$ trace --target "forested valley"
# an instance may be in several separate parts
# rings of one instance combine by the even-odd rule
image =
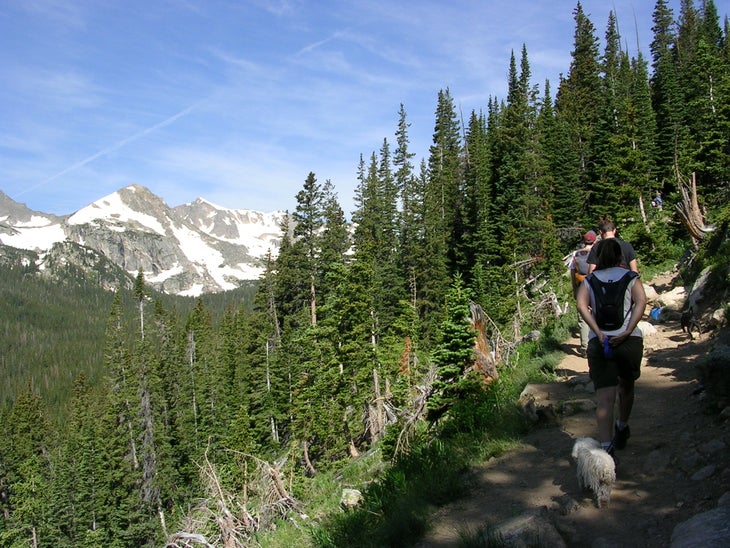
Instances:
[[[571,296],[564,260],[583,234],[608,216],[636,249],[642,271],[680,262],[688,279],[702,265],[711,265],[727,284],[730,207],[730,27],[711,0],[682,0],[679,13],[656,1],[649,55],[629,56],[612,13],[602,39],[579,3],[574,10],[574,44],[570,65],[556,86],[532,83],[527,46],[508,59],[506,98],[491,97],[484,109],[462,118],[448,88],[437,91],[432,145],[421,161],[411,149],[406,105],[394,105],[394,141],[385,138],[355,166],[358,185],[350,224],[338,201],[334,183],[308,173],[285,224],[279,254],[265,260],[265,271],[256,284],[229,294],[190,300],[152,293],[140,274],[131,288],[109,293],[80,278],[50,281],[7,253],[2,261],[0,368],[0,546],[219,546],[268,545],[363,546],[408,545],[422,531],[425,508],[453,497],[451,480],[471,447],[482,447],[508,426],[512,436],[522,427],[511,412],[515,390],[524,376],[546,374],[538,359],[563,337],[573,319],[559,313]],[[345,514],[337,507],[342,486],[367,490],[364,507]],[[538,342],[519,342],[535,330],[544,333]]]

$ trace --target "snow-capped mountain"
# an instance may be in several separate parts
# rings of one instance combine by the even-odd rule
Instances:
[[[58,216],[36,212],[0,193],[0,244],[39,252],[40,262],[56,244],[71,242],[96,251],[134,277],[142,270],[148,284],[164,292],[191,296],[237,288],[243,280],[256,280],[262,272],[261,260],[267,253],[276,256],[281,236],[281,225],[285,212],[262,213],[254,211],[226,209],[202,199],[172,208],[146,188],[136,185],[131,185],[98,200],[68,216]]]

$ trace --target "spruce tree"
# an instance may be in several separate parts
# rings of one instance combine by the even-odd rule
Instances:
[[[420,274],[423,311],[426,324],[430,328],[434,328],[439,324],[450,273],[456,269],[458,258],[462,256],[464,243],[460,238],[463,219],[463,173],[461,161],[461,142],[459,134],[459,125],[451,92],[447,89],[439,91],[436,110],[436,119],[432,144],[429,150],[427,183],[424,192],[424,251],[429,260]]]
[[[253,440],[262,447],[277,448],[285,433],[289,408],[290,383],[287,372],[283,370],[279,311],[276,303],[274,262],[269,253],[265,260],[264,271],[259,279],[258,288],[254,298],[253,309],[246,319],[247,327],[242,345],[243,357],[236,374],[237,384],[239,392],[239,409],[245,409],[251,424],[251,432]]]
[[[452,407],[466,392],[472,385],[466,374],[466,370],[473,361],[476,333],[470,323],[470,292],[463,284],[457,275],[447,294],[446,315],[440,326],[439,341],[432,354],[432,359],[437,371],[427,403],[428,412],[426,417],[431,421],[437,420]]]
[[[107,463],[103,461],[100,446],[100,438],[105,434],[100,430],[101,422],[98,417],[101,410],[84,375],[80,374],[74,384],[74,393],[69,405],[69,416],[56,461],[51,502],[55,527],[59,531],[58,545],[85,546],[98,545],[96,538],[99,527],[100,506],[105,502],[99,495],[103,492],[104,486],[100,478]]]
[[[730,100],[728,93],[730,74],[730,64],[724,56],[722,31],[719,25],[717,12],[713,0],[707,0],[703,5],[699,25],[696,48],[693,66],[694,84],[693,94],[689,97],[687,106],[692,115],[690,126],[693,130],[695,147],[693,167],[697,172],[698,191],[713,203],[721,204],[726,202],[730,169],[730,149],[728,136],[726,130],[728,126],[727,105]]]
[[[3,453],[3,497],[2,504],[4,526],[0,531],[0,545],[11,546],[52,544],[56,533],[52,529],[50,501],[46,494],[50,490],[52,470],[49,451],[53,444],[52,431],[45,408],[40,397],[29,382],[25,390],[18,395],[9,414]]]
[[[297,206],[292,216],[294,223],[294,238],[293,247],[301,249],[300,255],[304,262],[302,270],[306,275],[308,287],[308,300],[310,312],[310,325],[317,325],[317,289],[316,285],[319,278],[318,264],[321,251],[320,232],[324,225],[324,213],[325,197],[322,187],[317,181],[315,174],[310,172],[305,181],[302,189],[296,194]]]
[[[615,16],[611,13],[606,33],[606,47],[603,58],[603,72],[602,107],[595,141],[597,173],[602,187],[602,200],[593,207],[597,217],[606,217],[617,220],[623,224],[624,219],[641,219],[640,208],[651,199],[653,171],[655,123],[650,101],[647,66],[642,57],[630,61],[628,54],[622,51]]]
[[[601,94],[600,64],[597,38],[593,24],[583,10],[580,1],[573,12],[575,22],[574,47],[567,77],[560,82],[556,100],[556,114],[568,140],[571,153],[562,155],[565,160],[575,160],[574,164],[566,165],[567,177],[577,176],[578,187],[581,191],[581,203],[588,205],[600,202],[601,188],[593,172],[594,158],[593,147]],[[595,223],[593,211],[588,206],[583,217]]]
[[[674,30],[674,15],[666,0],[657,0],[653,14],[653,37],[650,47],[652,58],[652,70],[651,83],[652,105],[656,116],[655,159],[658,191],[666,192],[673,188],[669,181],[674,181],[676,168],[684,169],[684,153],[688,134],[684,122],[683,99],[676,57],[676,34]]]
[[[472,112],[469,119],[465,140],[464,201],[465,232],[463,236],[465,240],[465,254],[463,262],[458,267],[468,285],[479,286],[482,281],[479,273],[488,260],[487,250],[490,244],[494,227],[490,217],[491,203],[493,195],[490,174],[491,161],[488,141],[486,116]]]

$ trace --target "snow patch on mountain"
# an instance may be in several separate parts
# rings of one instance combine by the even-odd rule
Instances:
[[[113,230],[124,230],[125,226],[133,226],[140,225],[164,236],[166,231],[160,220],[151,215],[130,207],[123,198],[120,192],[116,192],[98,200],[78,211],[69,217],[67,222],[71,225],[80,225],[85,224],[99,226],[103,224]],[[137,187],[130,186],[123,189],[133,193],[137,192]]]
[[[60,224],[48,224],[48,219],[35,216],[31,221],[14,225],[8,233],[0,233],[0,243],[13,247],[21,249],[36,250],[46,250],[51,248],[54,243],[63,242],[66,238],[65,232]]]
[[[71,242],[93,249],[133,277],[141,270],[146,282],[162,291],[183,295],[197,296],[203,293],[235,289],[244,281],[258,279],[263,271],[263,260],[268,254],[277,257],[285,212],[264,213],[250,210],[227,209],[200,198],[191,203],[171,208],[145,187],[130,185],[98,200],[70,215],[61,217],[32,211],[0,192],[0,244],[44,253],[58,243]]]

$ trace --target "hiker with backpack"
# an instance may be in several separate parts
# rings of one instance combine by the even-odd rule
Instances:
[[[621,266],[625,260],[620,243],[614,238],[607,238],[597,243],[593,248],[597,259],[596,268],[580,285],[577,296],[578,311],[590,328],[587,356],[590,376],[596,390],[597,404],[596,412],[599,440],[603,448],[613,456],[614,449],[624,449],[630,434],[628,423],[634,401],[634,383],[639,377],[643,351],[643,340],[641,331],[637,326],[644,313],[646,304],[646,294],[637,273]],[[614,406],[618,394],[619,419],[614,424]]]
[[[582,241],[582,246],[573,253],[569,265],[574,298],[577,296],[578,289],[581,283],[589,273],[589,265],[587,260],[590,252],[596,240],[596,234],[592,229],[584,234]],[[579,313],[578,315],[578,322],[580,333],[581,355],[585,358],[587,349],[589,328]]]
[[[599,224],[599,232],[601,240],[610,239],[615,239],[620,244],[622,252],[622,259],[621,266],[638,273],[637,257],[633,246],[628,242],[617,237],[617,230],[615,224],[607,218],[602,218]],[[597,261],[595,251],[591,250],[587,260],[589,264],[589,272],[592,272],[596,267]]]

